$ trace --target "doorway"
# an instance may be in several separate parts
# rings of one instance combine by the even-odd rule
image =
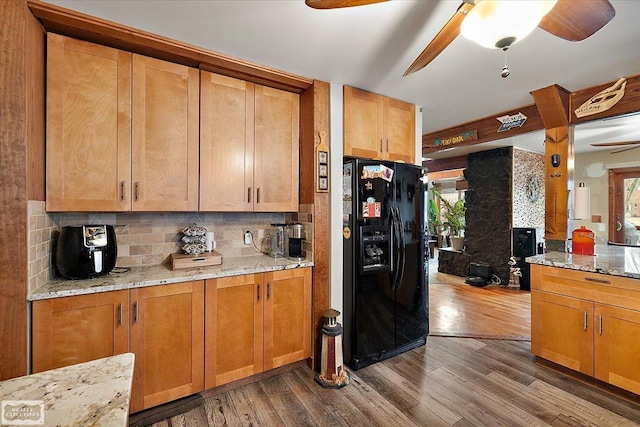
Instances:
[[[630,168],[609,169],[609,242],[626,245],[639,246],[640,213],[640,167],[633,167]]]

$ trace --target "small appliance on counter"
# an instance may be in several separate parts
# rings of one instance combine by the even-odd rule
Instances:
[[[271,228],[268,234],[263,241],[263,251],[273,258],[283,257],[286,255],[285,250],[285,230],[286,224],[274,223],[276,224],[271,224]]]
[[[302,249],[302,242],[304,238],[304,224],[294,223],[296,224],[289,224],[287,227],[287,238],[286,243],[287,257],[292,260],[299,261],[305,260]]]
[[[115,266],[117,257],[117,246],[114,228],[110,225],[81,225],[79,226],[66,226],[62,227],[58,240],[55,253],[57,270],[62,276],[68,279],[87,279],[110,273]]]
[[[584,226],[582,226],[578,229],[573,230],[572,235],[572,254],[590,255],[594,255],[595,241],[595,234],[592,230],[588,229]]]

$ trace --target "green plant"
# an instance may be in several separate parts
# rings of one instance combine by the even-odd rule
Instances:
[[[440,216],[440,212],[437,204],[434,199],[429,199],[428,204],[428,218],[429,234],[432,236],[438,236],[438,227],[442,225],[442,222]]]
[[[466,211],[465,200],[464,198],[452,203],[441,195],[438,191],[434,190],[433,193],[440,201],[444,208],[443,213],[444,220],[441,224],[449,228],[449,236],[458,236],[465,227],[465,215]]]

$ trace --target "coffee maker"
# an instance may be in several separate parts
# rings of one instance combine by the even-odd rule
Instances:
[[[276,258],[285,256],[285,230],[286,224],[281,224],[275,223],[272,224],[268,234],[265,238],[263,242],[263,251],[272,257]]]
[[[286,243],[287,257],[292,260],[300,261],[304,260],[302,248],[302,242],[304,238],[304,224],[289,224],[287,227],[287,238]]]

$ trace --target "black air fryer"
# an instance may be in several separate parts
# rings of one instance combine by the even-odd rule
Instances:
[[[69,279],[88,279],[109,273],[115,266],[117,255],[117,246],[114,228],[110,225],[83,225],[79,226],[63,226],[58,239],[56,251],[56,267],[62,276]]]

